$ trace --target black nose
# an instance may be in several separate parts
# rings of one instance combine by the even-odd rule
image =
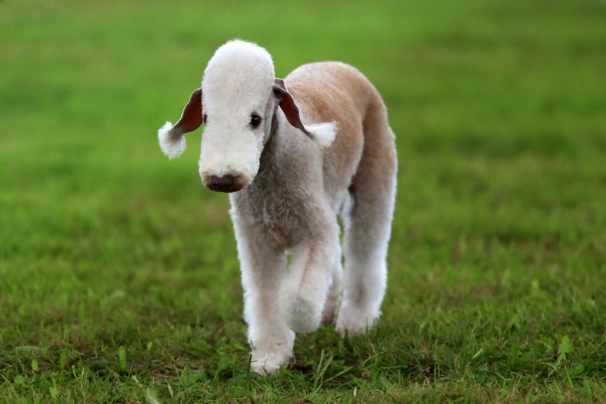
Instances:
[[[209,188],[212,190],[222,192],[227,192],[231,191],[234,186],[235,180],[234,176],[230,175],[218,176],[214,175],[210,177],[210,183]]]

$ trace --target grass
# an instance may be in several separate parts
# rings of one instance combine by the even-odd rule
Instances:
[[[606,23],[606,3],[597,0],[467,1],[314,1],[275,5],[268,1],[182,1],[175,5],[160,1],[56,2],[6,0],[0,3],[0,118],[2,125],[0,160],[0,402],[84,402],[88,403],[187,402],[606,402]],[[330,327],[297,337],[293,366],[268,379],[250,374],[237,258],[226,197],[205,190],[197,177],[198,135],[188,135],[189,149],[181,159],[169,163],[158,149],[155,132],[167,119],[175,120],[216,46],[235,36],[257,41],[272,52],[279,77],[308,60],[338,59],[355,65],[372,79],[385,98],[397,138],[400,161],[398,199],[389,260],[389,285],[380,324],[365,337],[342,338]]]

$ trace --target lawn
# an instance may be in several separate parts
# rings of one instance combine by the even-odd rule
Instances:
[[[0,0],[0,371],[0,402],[44,403],[349,402],[606,402],[606,2],[599,0],[428,0],[318,1],[279,3],[267,1],[83,1]],[[205,190],[197,174],[200,132],[188,135],[189,148],[181,159],[168,162],[157,145],[156,131],[167,120],[176,120],[214,50],[228,39],[237,37],[254,41],[271,51],[280,78],[304,62],[332,59],[354,64],[374,82],[386,101],[399,152],[398,196],[389,257],[389,285],[379,325],[366,336],[343,338],[330,326],[297,338],[292,366],[267,379],[250,373],[238,263],[226,196]]]

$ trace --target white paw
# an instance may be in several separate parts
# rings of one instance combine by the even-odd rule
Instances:
[[[371,329],[377,322],[380,315],[380,310],[371,310],[358,307],[350,302],[344,301],[339,310],[336,323],[336,330],[343,335],[347,333],[351,335],[362,334]]]
[[[290,301],[291,304],[284,307],[283,314],[283,318],[290,329],[296,332],[305,333],[309,333],[314,331],[319,327],[322,315],[322,305],[302,298],[301,296],[297,296]]]
[[[314,332],[319,326],[322,318],[323,301],[314,301],[304,297],[300,294],[295,292],[292,293],[284,292],[281,298],[281,311],[282,317],[288,327],[295,332],[304,333]]]
[[[251,371],[264,375],[272,375],[281,367],[285,367],[287,366],[292,355],[290,353],[282,352],[268,352],[262,353],[257,351],[253,351],[251,361]]]

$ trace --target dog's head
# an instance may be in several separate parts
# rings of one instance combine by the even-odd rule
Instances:
[[[271,57],[266,50],[252,43],[241,41],[231,41],[219,48],[209,62],[203,77],[202,88],[194,91],[184,109],[180,119],[174,127],[168,122],[158,133],[161,147],[164,153],[173,158],[181,154],[185,148],[184,134],[193,131],[204,123],[204,128],[199,166],[203,183],[211,190],[222,192],[237,192],[252,182],[259,169],[260,156],[272,130],[273,118],[278,106],[283,110],[290,124],[300,129],[308,135],[312,136],[301,121],[298,108],[282,80],[275,78],[274,67]]]

